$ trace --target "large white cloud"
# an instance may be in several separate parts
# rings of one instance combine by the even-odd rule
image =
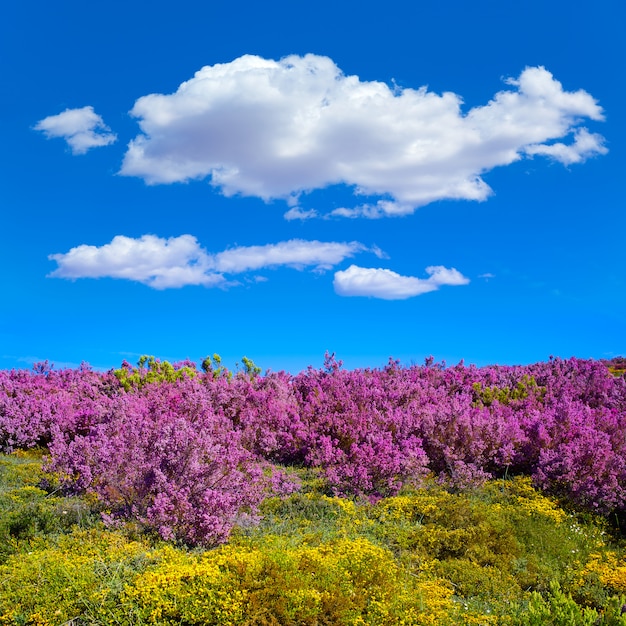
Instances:
[[[377,248],[369,249],[357,242],[346,243],[293,240],[260,246],[237,247],[215,254],[210,254],[202,248],[196,238],[190,235],[183,235],[167,239],[147,234],[135,239],[120,235],[113,238],[111,242],[102,246],[80,245],[65,253],[53,254],[48,257],[59,265],[49,276],[68,279],[112,277],[137,281],[157,289],[180,287],[187,285],[226,286],[233,283],[224,278],[224,274],[236,274],[269,267],[288,266],[300,269],[311,267],[318,270],[328,269],[360,252],[371,251],[378,256],[382,254]]]
[[[337,294],[344,296],[366,296],[389,300],[405,299],[438,290],[443,285],[457,286],[469,284],[469,280],[453,267],[449,269],[442,266],[433,266],[425,268],[429,278],[425,279],[409,276],[404,276],[388,269],[374,268],[367,268],[351,265],[347,270],[335,272],[334,287]]]
[[[265,199],[285,198],[293,205],[302,192],[341,183],[353,186],[356,194],[373,195],[375,200],[336,210],[333,215],[376,217],[411,213],[417,207],[439,199],[485,200],[492,191],[480,176],[495,167],[509,164],[526,156],[544,155],[569,165],[606,152],[602,137],[583,128],[584,119],[603,120],[602,109],[586,91],[567,92],[546,68],[527,68],[486,104],[462,113],[462,97],[450,92],[435,94],[426,89],[392,88],[381,82],[366,82],[343,74],[331,59],[310,54],[275,61],[247,55],[228,63],[204,67],[172,94],[151,94],[138,99],[131,113],[137,118],[142,132],[129,144],[120,173],[143,178],[149,184],[207,178],[226,195],[241,194]],[[301,206],[287,212],[287,218],[303,219],[316,215]]]
[[[34,129],[45,133],[48,138],[64,138],[74,154],[85,154],[90,148],[105,146],[115,142],[117,138],[116,134],[111,133],[109,127],[105,125],[101,116],[96,114],[92,105],[75,109],[67,109],[62,113],[44,118],[35,125]]]

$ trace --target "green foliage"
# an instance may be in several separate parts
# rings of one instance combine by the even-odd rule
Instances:
[[[204,358],[201,364],[202,369],[206,374],[211,373],[214,379],[217,379],[225,375],[230,380],[232,377],[232,373],[227,370],[227,368],[221,365],[221,356],[215,352],[212,357],[208,356]]]
[[[244,373],[252,379],[260,375],[262,370],[250,359],[245,356],[242,357],[243,369]]]
[[[537,592],[533,592],[528,601],[515,607],[518,613],[513,622],[514,626],[626,626],[626,615],[622,614],[623,599],[614,598],[608,603],[604,611],[599,612],[593,608],[582,607],[575,602],[570,595],[563,592],[555,581],[550,587],[550,591],[545,597]]]
[[[50,486],[50,477],[46,478],[41,468],[41,451],[29,451],[0,456],[0,563],[4,563],[9,556],[18,552],[21,546],[38,537],[44,537],[52,534],[68,532],[75,527],[87,527],[94,524],[95,520],[87,504],[78,498],[61,497],[41,488],[44,485]]]
[[[485,386],[479,382],[474,383],[472,387],[474,395],[474,406],[490,406],[495,402],[505,405],[535,397],[537,401],[542,402],[546,393],[546,388],[537,384],[535,377],[524,374],[514,387],[500,386]]]
[[[173,382],[187,378],[192,379],[198,375],[196,365],[189,361],[173,364],[167,361],[161,361],[153,356],[143,355],[139,359],[136,368],[125,361],[120,368],[113,370],[114,375],[126,391],[137,390],[148,384],[157,384],[161,382]],[[201,369],[206,373],[212,375],[214,379],[225,377],[230,380],[233,374],[223,365],[221,357],[216,353],[204,358],[201,363]],[[253,360],[243,356],[242,361],[242,372],[252,380],[261,374],[261,368],[255,364]]]
[[[610,543],[604,524],[589,517],[582,521],[562,510],[555,501],[544,496],[532,487],[529,479],[516,478],[505,481],[492,481],[479,489],[452,494],[437,483],[431,483],[418,490],[406,490],[398,496],[384,499],[375,504],[324,495],[314,490],[294,495],[287,499],[267,501],[262,509],[264,517],[259,527],[240,532],[232,541],[238,541],[242,533],[256,546],[264,543],[269,535],[279,535],[292,544],[322,545],[339,537],[364,537],[391,550],[406,576],[447,581],[454,590],[454,602],[463,607],[465,618],[482,614],[484,620],[470,623],[490,623],[489,617],[510,615],[512,603],[528,601],[531,592],[548,597],[555,582],[581,600],[581,606],[589,605],[599,611],[610,603],[619,589],[615,580],[621,581],[621,570],[612,560],[602,567],[604,595],[582,595],[582,587],[597,569],[586,573],[585,566],[596,553],[606,551]]]
[[[198,374],[194,363],[186,361],[182,364],[171,364],[170,362],[157,359],[153,356],[141,355],[136,368],[125,362],[122,367],[113,371],[114,376],[118,379],[123,388],[127,391],[134,389],[139,389],[148,384],[163,382],[174,382],[186,378],[195,378]]]

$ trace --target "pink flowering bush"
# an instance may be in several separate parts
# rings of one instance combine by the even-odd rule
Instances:
[[[242,444],[257,456],[273,462],[286,463],[300,462],[304,459],[306,436],[306,429],[301,419],[300,408],[292,386],[292,377],[284,372],[268,373],[264,376],[250,376],[241,372],[234,376],[224,372],[216,377],[212,374],[204,377],[203,384],[216,414],[226,417],[241,435]]]
[[[626,415],[613,408],[600,407],[594,408],[577,401],[563,401],[552,410],[553,435],[548,444],[541,447],[534,475],[537,484],[548,491],[566,496],[583,507],[605,513],[617,508],[623,508],[626,501]]]
[[[323,468],[330,485],[336,493],[363,493],[376,497],[394,493],[408,480],[417,480],[427,474],[426,465],[428,461],[419,436],[413,432],[410,416],[405,407],[389,396],[381,383],[380,372],[370,370],[342,371],[340,363],[327,353],[324,370],[317,371],[310,368],[295,378],[293,384],[297,394],[302,422],[306,423],[306,441],[304,459],[307,464]]]
[[[46,362],[35,365],[32,371],[22,370],[0,371],[0,451],[9,452],[14,449],[48,445],[58,433],[75,433],[88,430],[91,424],[99,421],[106,410],[111,397],[119,393],[119,387],[112,375],[94,372],[85,364],[76,370],[68,369],[56,370]]]
[[[61,475],[66,488],[94,493],[110,522],[129,518],[166,537],[209,546],[224,540],[236,520],[253,519],[258,505],[268,492],[286,493],[296,487],[272,466],[276,463],[319,468],[333,493],[362,495],[373,499],[396,493],[404,483],[418,483],[429,472],[457,489],[508,474],[529,474],[541,488],[596,512],[626,512],[626,378],[609,362],[554,359],[528,366],[450,367],[427,360],[424,366],[403,367],[391,359],[385,368],[347,371],[329,354],[322,369],[309,368],[295,376],[283,372],[263,374],[248,358],[244,370],[232,374],[223,367],[217,355],[203,362],[202,371],[188,361],[171,365],[146,356],[136,368],[126,363],[113,372],[99,373],[87,368],[55,370],[44,363],[30,371],[0,372],[0,450],[45,446],[50,452],[49,467]]]
[[[84,434],[59,436],[51,442],[49,469],[60,472],[68,488],[94,493],[105,509],[105,519],[110,522],[117,520],[135,520],[143,527],[158,532],[163,538],[181,540],[191,544],[214,545],[226,539],[234,523],[243,516],[252,516],[272,485],[271,477],[264,474],[264,467],[241,443],[241,436],[227,419],[213,412],[204,389],[189,379],[182,379],[175,382],[144,386],[140,391],[118,397],[102,420]]]

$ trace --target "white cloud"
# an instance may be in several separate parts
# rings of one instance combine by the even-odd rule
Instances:
[[[430,278],[425,279],[409,276],[404,276],[388,269],[364,268],[352,264],[347,270],[335,272],[334,287],[337,294],[344,296],[367,296],[390,300],[405,299],[433,291],[444,285],[458,286],[468,284],[469,280],[454,268],[449,269],[442,266],[432,266],[425,269]]]
[[[117,136],[110,132],[109,127],[105,125],[100,115],[96,114],[92,106],[87,106],[77,109],[67,109],[62,113],[44,118],[35,125],[34,129],[45,133],[47,138],[63,138],[69,145],[73,154],[84,154],[91,148],[109,145],[117,140]]]
[[[284,218],[289,221],[298,220],[302,220],[302,221],[314,218],[318,216],[318,212],[314,209],[305,210],[297,206],[295,206],[290,209],[284,214]]]
[[[157,289],[173,288],[188,285],[196,285],[225,287],[235,284],[225,279],[224,274],[236,274],[258,269],[279,266],[288,266],[300,269],[311,267],[316,270],[328,269],[357,253],[369,250],[358,242],[345,243],[293,240],[260,246],[237,247],[215,254],[210,254],[200,246],[195,237],[187,234],[167,239],[148,234],[136,239],[119,235],[104,246],[80,245],[63,254],[53,254],[48,257],[59,265],[49,276],[68,279],[112,277],[136,281]],[[376,247],[370,250],[378,256],[383,253]]]
[[[332,211],[335,216],[374,217],[406,214],[427,203],[442,199],[485,200],[492,191],[481,177],[485,172],[528,156],[545,155],[569,165],[606,152],[601,137],[579,126],[584,119],[603,120],[602,110],[591,95],[582,90],[569,92],[543,67],[527,68],[486,104],[462,113],[462,97],[450,92],[435,94],[425,89],[406,89],[344,75],[330,58],[308,54],[275,61],[247,55],[228,63],[204,67],[172,94],[151,94],[138,99],[131,112],[138,120],[142,132],[129,144],[120,173],[140,177],[150,184],[208,178],[225,195],[241,194],[265,199],[282,198],[293,208],[285,214],[288,220],[314,216],[297,202],[303,193],[335,184],[351,185],[357,195],[374,196],[374,201]],[[571,134],[576,138],[571,145],[556,141]]]
[[[237,247],[215,254],[215,265],[218,270],[227,273],[238,273],[268,267],[283,265],[289,266],[299,269],[310,266],[320,270],[330,269],[345,259],[357,253],[367,251],[366,247],[357,242],[343,243],[329,242],[294,240],[260,246]]]
[[[329,217],[333,217],[356,218],[363,217],[371,219],[377,219],[383,217],[397,217],[407,215],[414,212],[415,208],[409,204],[402,204],[395,202],[383,200],[379,200],[376,204],[364,204],[351,208],[342,207],[335,209],[328,214]]]
[[[119,234],[109,243],[99,247],[91,245],[80,245],[63,254],[52,254],[48,258],[57,262],[58,266],[49,276],[69,279],[110,277],[127,279],[140,282],[157,289],[187,285],[197,285],[214,286],[224,284],[225,280],[221,275],[212,271],[210,258],[192,235],[186,235],[165,239],[152,235],[144,235],[136,240]]]
[[[566,165],[583,162],[588,158],[596,154],[605,154],[609,151],[604,145],[604,138],[598,134],[591,134],[584,128],[576,130],[574,143],[569,145],[561,143],[556,143],[548,145],[531,145],[525,148],[525,152],[530,156],[537,155],[544,155],[552,158]]]

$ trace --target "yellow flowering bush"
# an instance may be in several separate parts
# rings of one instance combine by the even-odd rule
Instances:
[[[542,494],[533,487],[531,477],[520,476],[507,481],[490,481],[485,487],[486,492],[492,494],[497,494],[498,490],[504,492],[508,497],[507,506],[516,508],[528,513],[533,516],[542,516],[558,524],[566,520],[567,515],[552,498],[547,497]]]
[[[626,557],[624,556],[620,559],[614,551],[608,551],[603,554],[593,554],[591,558],[583,570],[582,575],[582,579],[595,575],[599,580],[603,586],[608,587],[611,591],[622,594],[626,593]]]
[[[452,587],[446,581],[425,579],[414,582],[400,567],[389,551],[365,539],[342,539],[318,546],[292,546],[275,536],[261,546],[228,545],[200,556],[183,555],[173,550],[163,552],[164,558],[157,566],[139,575],[125,588],[122,604],[133,608],[146,624],[213,624],[221,626],[233,626],[237,624],[279,624],[284,625],[325,624],[384,625],[391,624],[444,624],[456,613]]]
[[[123,582],[130,574],[144,567],[148,561],[147,548],[143,543],[128,540],[120,534],[108,531],[82,531],[60,536],[56,542],[33,541],[30,551],[11,556],[4,565],[0,566],[0,578],[2,585],[0,596],[0,624],[34,624],[50,626],[70,623],[81,618],[86,623],[109,623],[116,603],[116,593],[120,592]]]

